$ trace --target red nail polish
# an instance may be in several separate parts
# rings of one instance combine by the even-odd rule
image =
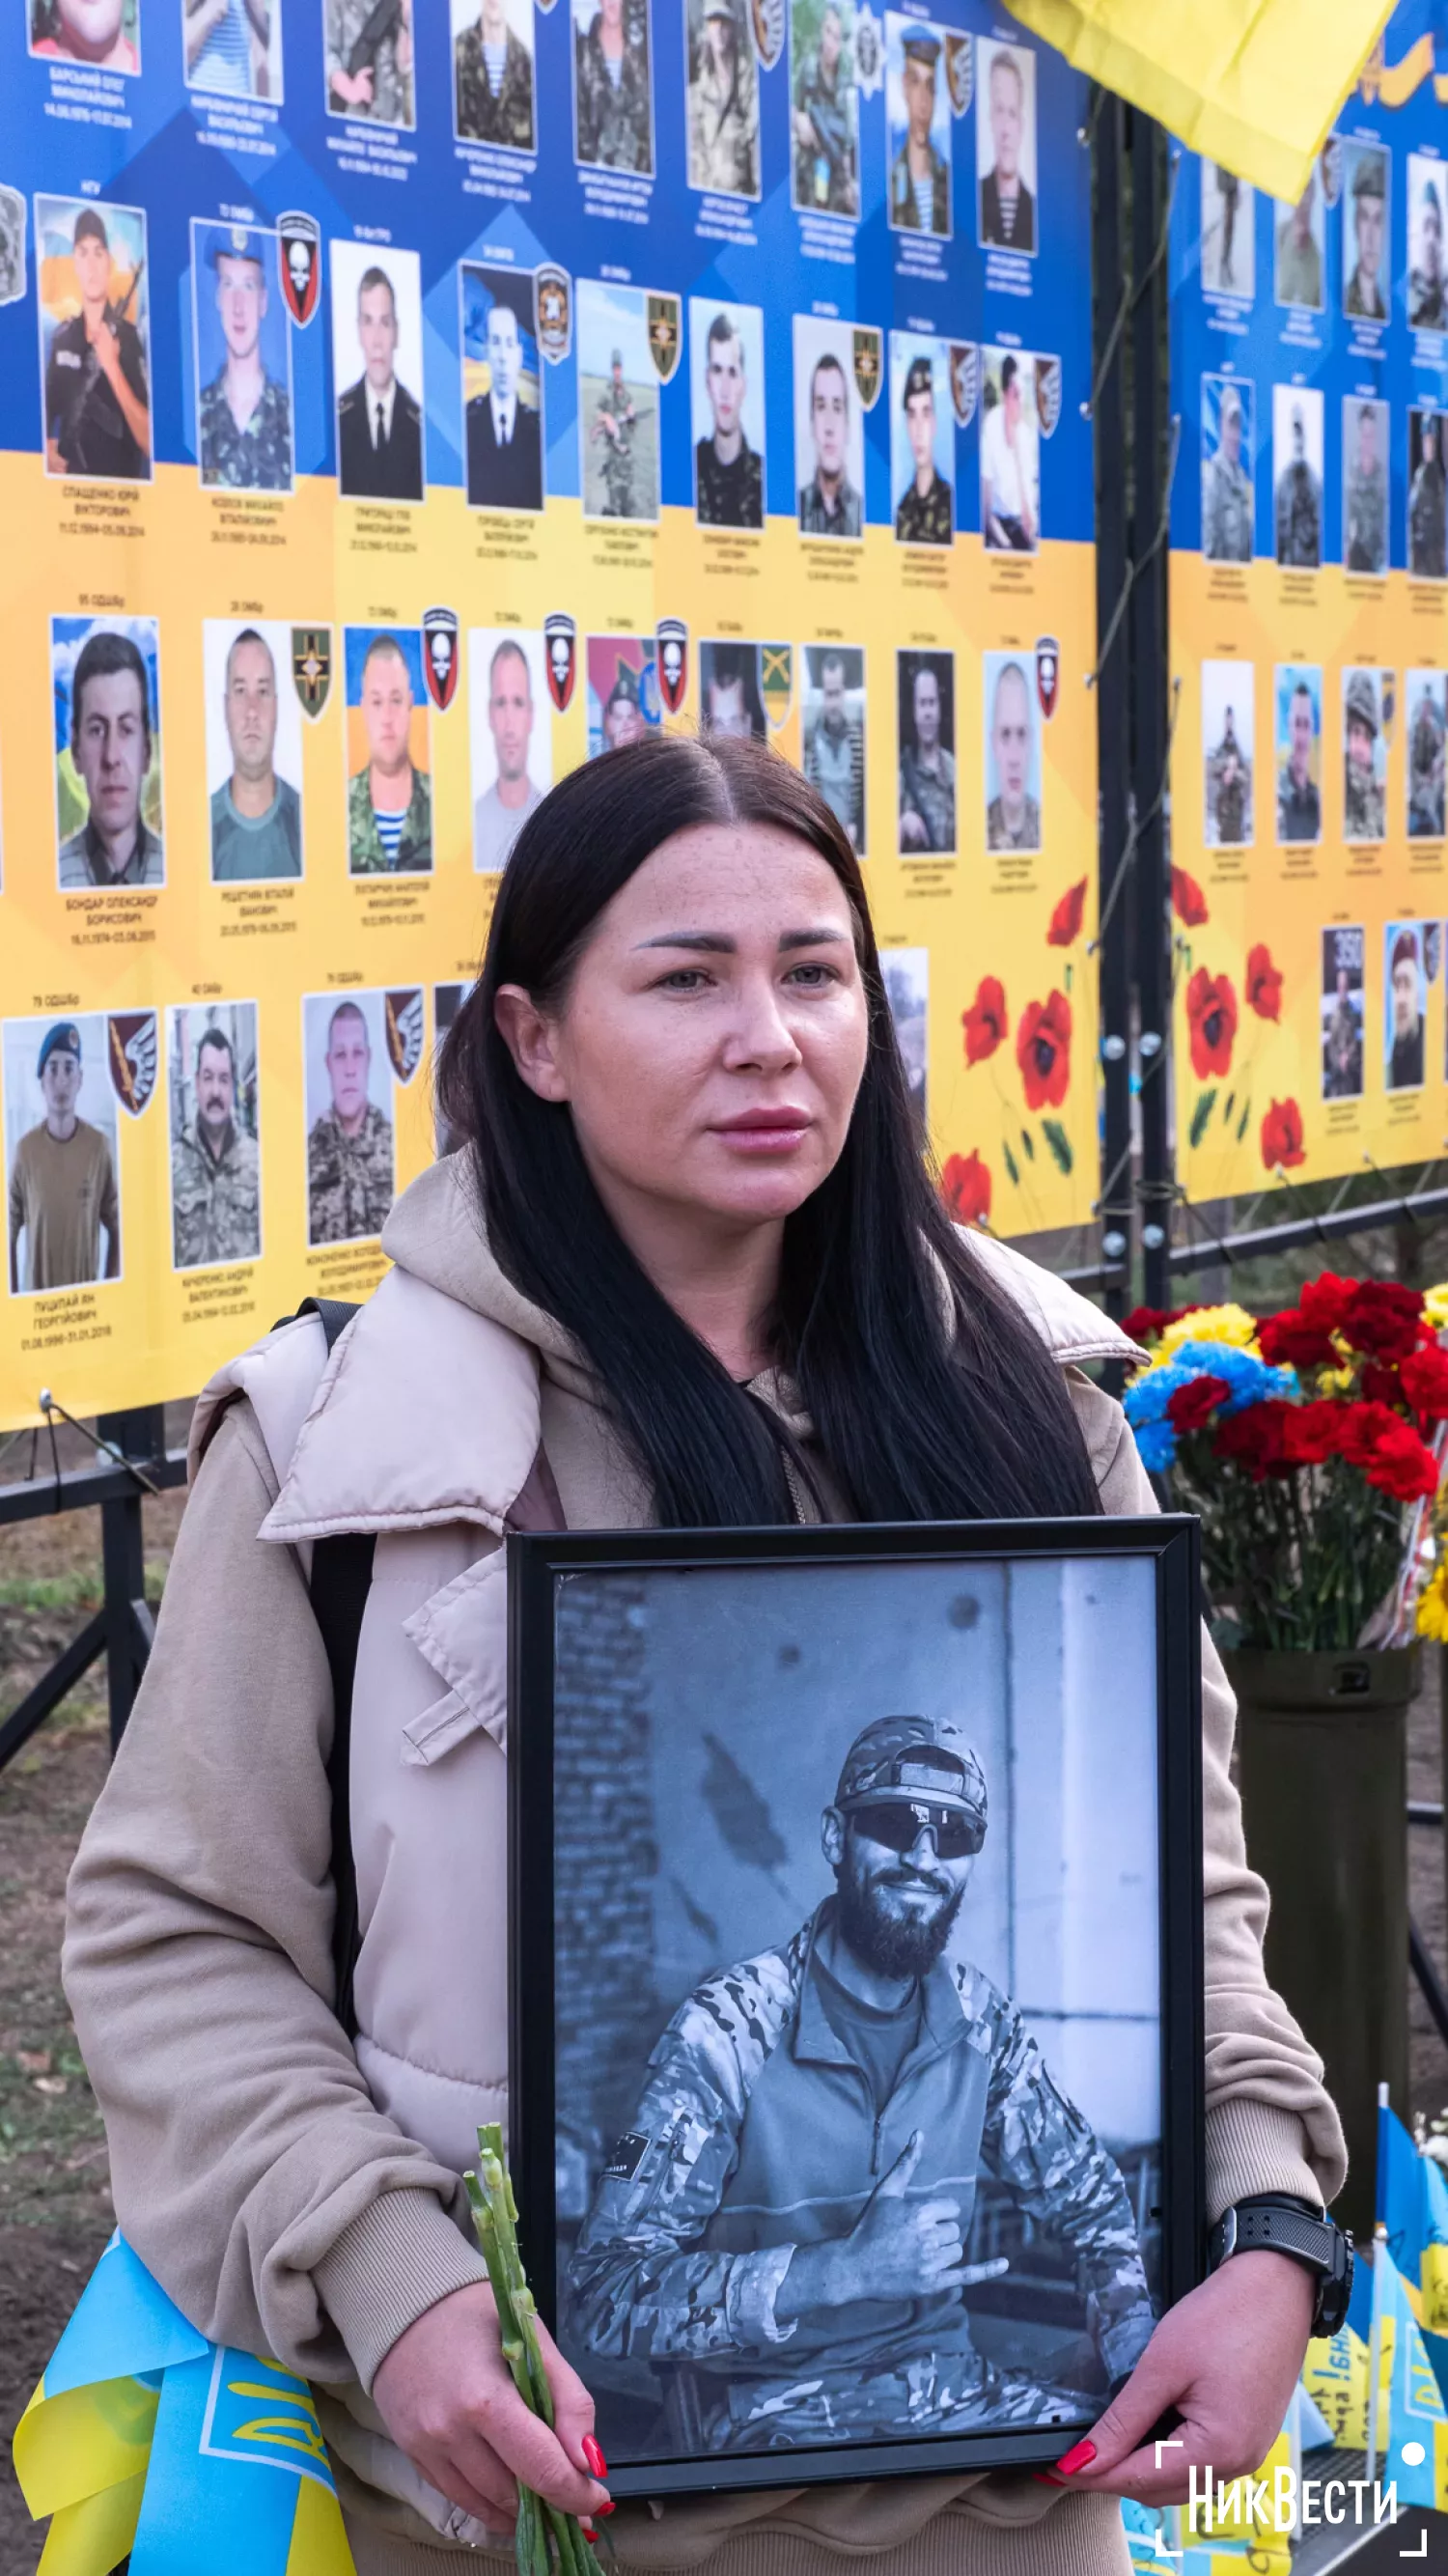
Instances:
[[[1088,2439],[1079,2442],[1058,2461],[1057,2468],[1061,2475],[1068,2476],[1088,2466],[1096,2458],[1096,2445]]]
[[[585,2520],[580,2522],[580,2529],[583,2535],[590,2543],[596,2540],[598,2536],[596,2529],[591,2522]]]
[[[1034,2482],[1045,2483],[1058,2488],[1063,2485],[1064,2481],[1053,2473],[1045,2471],[1032,2472]]]
[[[606,2478],[607,2462],[601,2446],[593,2435],[589,2434],[583,2437],[581,2445],[585,2460],[593,2475],[600,2480]]]
[[[596,2518],[601,2519],[613,2514],[616,2509],[615,2502],[611,2499],[605,2503],[595,2508]]]

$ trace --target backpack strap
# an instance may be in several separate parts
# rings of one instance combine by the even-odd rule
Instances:
[[[357,1886],[350,1825],[350,1744],[353,1689],[361,1627],[371,1582],[375,1540],[374,1533],[340,1533],[314,1541],[309,1596],[330,1666],[334,1709],[333,1736],[327,1764],[331,1804],[331,1854],[335,1901],[333,1936],[336,2016],[351,2039],[357,2034],[353,1989],[359,1938]],[[330,1353],[358,1306],[334,1300],[306,1298],[297,1315],[318,1314]]]

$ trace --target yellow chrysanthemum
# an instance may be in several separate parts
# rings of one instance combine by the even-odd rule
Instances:
[[[1199,1340],[1221,1342],[1249,1350],[1257,1356],[1257,1319],[1238,1304],[1226,1303],[1188,1311],[1166,1328],[1152,1356],[1154,1365],[1166,1364],[1185,1343]]]
[[[1424,1294],[1424,1315],[1436,1333],[1448,1328],[1448,1282],[1429,1288]]]
[[[1417,1633],[1439,1643],[1448,1643],[1448,1557],[1440,1556],[1433,1575],[1419,1600],[1416,1617]]]

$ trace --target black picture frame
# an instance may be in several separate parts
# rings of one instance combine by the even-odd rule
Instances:
[[[557,1778],[577,1775],[554,1759],[579,1734],[579,1718],[560,1714],[559,1624],[579,1577],[616,1579],[635,1600],[657,1574],[775,1574],[830,1567],[892,1581],[888,1569],[1022,1567],[1039,1559],[1144,1560],[1155,1626],[1156,1885],[1160,2201],[1153,2203],[1152,2304],[1158,2314],[1205,2277],[1204,2046],[1199,1528],[1192,1516],[1162,1517],[508,1536],[511,2153],[524,2257],[544,2321],[559,2332],[559,2218],[558,1971],[555,1895]],[[609,2438],[603,2409],[599,2417],[615,2496],[678,2494],[918,2473],[1027,2467],[1057,2457],[1069,2438],[1058,2421],[855,2441],[838,2437],[756,2449],[700,2449],[677,2422],[634,2445]],[[610,1849],[610,1804],[628,1793],[617,1760],[590,1755],[602,1850]],[[1105,2404],[1105,2384],[1081,2400],[1083,2428]],[[597,2364],[576,2348],[569,2354],[599,2396]],[[1100,1758],[1109,1767],[1121,1752],[1103,1740]],[[1134,1720],[1143,1744],[1150,1740],[1147,1719]],[[820,1760],[839,1759],[836,1739]]]

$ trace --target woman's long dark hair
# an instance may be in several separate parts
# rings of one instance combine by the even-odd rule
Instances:
[[[786,1222],[774,1331],[775,1356],[796,1383],[825,1461],[860,1519],[891,1521],[1095,1513],[1100,1500],[1061,1371],[1032,1326],[955,1234],[922,1162],[858,864],[842,826],[805,778],[767,748],[744,739],[653,737],[574,769],[525,822],[502,877],[480,980],[455,1018],[440,1061],[440,1108],[457,1138],[470,1146],[491,1248],[512,1284],[566,1327],[597,1369],[621,1431],[652,1487],[658,1523],[673,1528],[763,1524],[793,1519],[783,1445],[770,1419],[661,1296],[616,1231],[590,1179],[567,1106],[545,1103],[520,1078],[494,1019],[498,987],[517,983],[542,1007],[557,1007],[598,915],[648,857],[674,835],[710,823],[758,823],[791,832],[828,862],[852,906],[868,1008],[869,1052],[845,1147],[832,1173]]]

